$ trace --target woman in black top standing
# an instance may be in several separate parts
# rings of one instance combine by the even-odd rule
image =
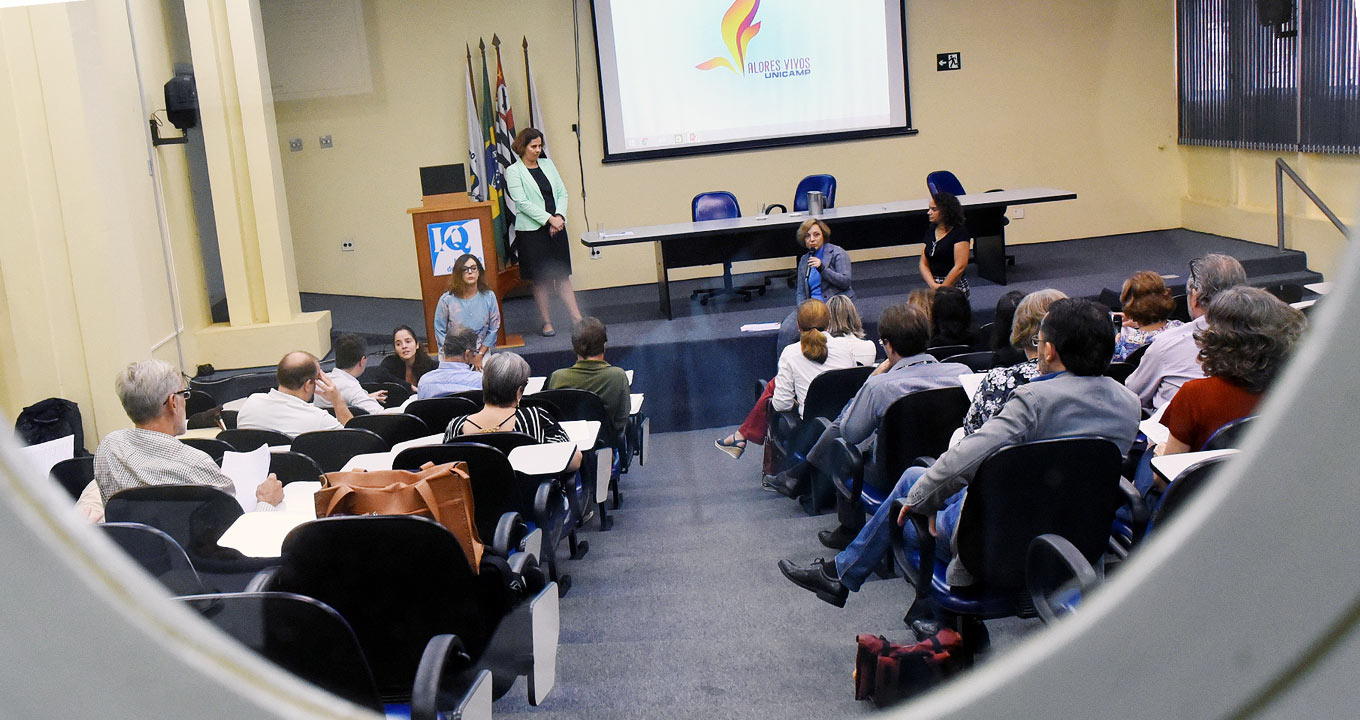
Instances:
[[[969,288],[964,273],[968,264],[971,237],[964,225],[964,215],[960,204],[955,196],[949,193],[933,193],[927,216],[932,226],[925,240],[926,247],[920,258],[920,274],[929,288],[954,287],[969,295]]]
[[[543,323],[541,334],[548,337],[556,334],[552,325],[549,302],[551,292],[555,291],[568,311],[573,324],[581,318],[570,277],[572,270],[565,224],[568,197],[562,179],[551,160],[543,156],[543,134],[535,128],[524,128],[517,135],[511,148],[521,159],[505,170],[506,193],[515,204],[515,226],[521,278],[533,281],[533,295]]]

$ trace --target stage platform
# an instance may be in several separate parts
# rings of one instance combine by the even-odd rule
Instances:
[[[600,318],[608,327],[610,341],[607,356],[610,363],[635,370],[634,391],[646,393],[645,408],[655,433],[739,424],[751,405],[755,380],[772,376],[776,365],[775,332],[742,333],[743,324],[780,322],[792,309],[794,293],[781,279],[770,285],[765,296],[745,302],[738,298],[703,305],[687,299],[691,290],[719,283],[718,279],[672,282],[675,320],[666,321],[660,312],[654,283],[580,292],[577,298],[583,312]],[[1181,229],[1175,229],[1008,247],[1017,264],[1008,269],[1009,285],[1001,286],[979,278],[969,267],[972,303],[978,324],[989,322],[997,299],[1008,290],[1031,291],[1053,286],[1074,297],[1097,298],[1103,290],[1117,291],[1132,272],[1150,269],[1167,276],[1174,293],[1183,291],[1189,260],[1212,251],[1232,255],[1243,262],[1252,285],[1318,282],[1323,276],[1308,270],[1304,253]],[[375,357],[390,352],[390,330],[399,323],[422,328],[420,301],[303,293],[301,302],[305,311],[330,310],[333,332],[357,332],[368,338]],[[544,375],[575,360],[570,347],[570,323],[560,305],[554,305],[556,337],[540,337],[536,310],[530,297],[507,299],[502,310],[507,329],[524,335],[526,346],[516,350],[528,360],[535,375]],[[881,310],[922,286],[915,257],[854,263],[856,303],[871,333]],[[758,282],[760,274],[736,275],[737,284]],[[234,394],[223,384],[218,394]]]

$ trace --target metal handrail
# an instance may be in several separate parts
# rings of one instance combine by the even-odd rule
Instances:
[[[1288,164],[1281,158],[1276,158],[1275,165],[1277,237],[1278,250],[1285,250],[1284,192],[1283,177],[1286,174],[1343,234],[1349,237],[1349,229]]]

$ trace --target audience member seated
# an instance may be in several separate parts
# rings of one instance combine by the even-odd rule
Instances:
[[[1008,445],[1062,437],[1093,436],[1112,440],[1126,453],[1134,440],[1140,415],[1137,396],[1104,374],[1115,344],[1108,314],[1103,307],[1086,300],[1060,299],[1051,304],[1039,330],[1038,365],[1041,375],[1018,389],[997,415],[940,457],[930,468],[913,467],[904,472],[889,496],[845,550],[828,563],[819,558],[806,568],[781,559],[778,566],[787,578],[831,604],[843,607],[849,590],[857,590],[890,550],[892,532],[904,532],[909,546],[916,543],[913,526],[905,524],[907,512],[929,513],[931,530],[943,540],[936,544],[940,559],[950,561],[947,577],[950,587],[967,587],[972,582],[965,568],[953,558],[952,539],[971,476],[986,457]],[[892,501],[905,496],[909,507],[899,517],[890,517]],[[921,607],[914,605],[909,619],[924,619]]]
[[[187,431],[186,403],[189,391],[180,372],[171,364],[158,360],[146,360],[129,365],[115,379],[115,391],[134,428],[115,430],[104,437],[95,454],[94,483],[98,493],[97,502],[82,496],[81,508],[98,508],[98,516],[87,510],[90,519],[102,519],[102,506],[113,494],[125,489],[153,485],[198,484],[211,486],[231,495],[236,494],[233,482],[206,453],[185,444],[176,438]],[[273,510],[283,499],[282,484],[272,472],[256,490],[257,510]]]
[[[455,325],[447,329],[441,349],[441,361],[438,368],[427,373],[419,381],[417,399],[426,399],[467,390],[482,390],[483,374],[475,367],[478,339],[476,331],[461,325]]]
[[[1139,396],[1142,407],[1152,412],[1169,401],[1186,381],[1205,377],[1198,360],[1199,350],[1193,335],[1205,329],[1207,322],[1204,317],[1207,308],[1217,294],[1232,287],[1246,284],[1246,273],[1237,259],[1221,254],[1209,254],[1190,262],[1187,286],[1187,303],[1193,322],[1163,332],[1149,345],[1136,369],[1125,381],[1125,385]]]
[[[1175,309],[1175,302],[1160,275],[1151,271],[1140,271],[1131,276],[1123,285],[1120,296],[1123,318],[1122,327],[1116,339],[1116,346],[1113,362],[1125,361],[1135,350],[1149,343],[1162,332],[1183,325],[1180,320],[1168,320]]]
[[[987,349],[992,350],[995,356],[995,363],[997,367],[1014,365],[1025,361],[1027,355],[1013,343],[1012,336],[1013,323],[1017,306],[1026,295],[1022,292],[1013,290],[1004,294],[998,299],[989,336],[983,340],[987,343]]]
[[[630,384],[625,370],[611,365],[604,358],[606,345],[608,341],[606,327],[598,318],[587,316],[576,323],[572,333],[572,346],[578,360],[571,366],[553,371],[546,384],[548,389],[573,388],[588,390],[600,397],[611,420],[615,436],[621,435],[627,426],[631,408]]]
[[[1011,366],[994,368],[986,373],[967,413],[962,428],[963,436],[972,435],[989,419],[998,413],[1013,394],[1015,389],[1029,382],[1040,374],[1038,366],[1038,335],[1041,322],[1051,303],[1068,296],[1055,289],[1044,289],[1024,296],[1013,312],[1012,329],[1009,337],[1011,346],[1023,352],[1024,361]]]
[[[484,357],[488,351],[496,346],[501,322],[501,317],[497,298],[487,283],[481,261],[474,255],[466,252],[455,261],[448,290],[442,295],[437,303],[434,320],[434,335],[437,345],[442,348],[448,328],[452,325],[461,325],[472,329],[478,338],[473,364],[480,369]]]
[[[797,243],[808,250],[798,261],[795,277],[795,309],[782,321],[777,348],[779,352],[799,339],[801,331],[796,324],[796,314],[805,300],[812,299],[826,301],[841,295],[853,298],[851,261],[845,250],[829,241],[831,229],[821,219],[811,218],[801,223],[796,233]]]
[[[385,356],[380,364],[383,380],[405,384],[415,391],[423,374],[438,368],[438,362],[429,356],[424,347],[419,344],[413,330],[408,326],[402,325],[393,330],[394,355]]]
[[[359,334],[347,333],[339,336],[334,342],[335,368],[328,375],[332,383],[339,391],[345,404],[353,408],[359,408],[370,414],[380,413],[383,409],[382,402],[386,400],[386,390],[372,393],[365,392],[358,379],[367,368],[366,343]],[[314,404],[324,409],[332,407],[332,403],[323,396],[318,395],[313,399]]]
[[[854,353],[862,339],[847,335],[836,337],[827,333],[831,318],[828,305],[820,299],[808,299],[801,303],[797,311],[797,323],[801,333],[800,344],[785,347],[780,356],[776,376],[769,382],[742,425],[737,431],[715,442],[715,446],[735,459],[740,458],[748,441],[759,445],[764,443],[768,422],[767,399],[778,413],[796,409],[801,416],[808,388],[815,377],[829,370],[852,367],[857,364]],[[855,312],[852,304],[849,311]]]
[[[928,210],[928,216],[931,226],[924,240],[925,247],[920,257],[919,267],[920,275],[929,288],[953,287],[960,291],[966,298],[970,292],[965,273],[969,258],[971,236],[964,224],[964,215],[961,205],[955,196],[949,193],[942,192],[933,194]]]
[[[978,344],[978,331],[973,322],[972,312],[967,295],[955,288],[944,285],[934,290],[932,301],[931,324],[931,334],[927,347],[931,348],[955,345],[974,346]]]
[[[827,332],[834,338],[844,338],[848,343],[857,364],[865,366],[873,365],[877,355],[877,347],[873,342],[866,339],[861,317],[853,301],[846,295],[836,295],[826,301],[830,317]]]
[[[837,437],[859,446],[865,457],[865,484],[883,488],[891,479],[878,478],[878,463],[872,462],[875,434],[879,422],[893,401],[911,392],[959,385],[958,376],[971,371],[967,366],[957,363],[941,363],[925,352],[929,329],[926,318],[917,308],[904,303],[887,307],[880,316],[878,330],[887,358],[874,372],[842,411],[840,415],[820,436],[809,452],[807,461],[769,480],[775,490],[792,498],[807,491],[812,466],[828,471],[832,447]],[[852,538],[863,521],[862,511],[838,494],[837,505],[841,528],[828,535],[824,542],[844,542]]]
[[[296,351],[283,356],[277,367],[278,387],[263,393],[255,393],[248,397],[238,413],[237,424],[238,429],[254,429],[271,430],[295,437],[305,432],[340,429],[353,417],[339,390],[321,370],[317,358],[306,351]],[[313,404],[313,398],[319,394],[334,406],[334,416]]]
[[[1307,325],[1306,316],[1262,289],[1239,286],[1221,291],[1208,306],[1205,329],[1195,334],[1200,360],[1206,377],[1187,381],[1170,401],[1160,421],[1170,432],[1169,440],[1145,455],[1135,475],[1135,485],[1146,495],[1155,481],[1149,464],[1152,456],[1199,451],[1218,428],[1230,422],[1253,414],[1263,394],[1287,360]]]
[[[915,307],[921,311],[927,320],[928,327],[933,331],[934,325],[933,315],[934,293],[934,289],[916,289],[909,292],[906,303]]]
[[[570,437],[552,416],[540,406],[521,407],[520,402],[530,374],[529,364],[519,355],[509,352],[493,353],[486,361],[483,376],[484,407],[476,413],[453,418],[447,427],[444,438],[445,443],[457,442],[460,436],[494,432],[519,432],[534,438],[538,443],[570,442]],[[581,452],[576,449],[568,469],[577,470],[581,461]]]

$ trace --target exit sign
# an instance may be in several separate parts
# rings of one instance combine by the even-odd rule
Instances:
[[[943,53],[937,54],[937,71],[944,71],[957,70],[961,68],[961,53],[957,52]]]

